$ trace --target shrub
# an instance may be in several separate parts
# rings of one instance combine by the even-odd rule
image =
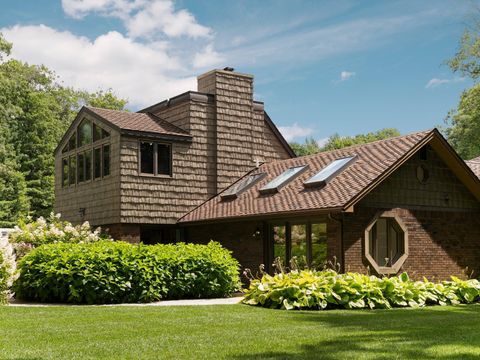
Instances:
[[[65,243],[88,243],[98,241],[106,236],[100,234],[101,229],[97,228],[93,232],[88,222],[85,222],[81,225],[73,226],[69,221],[61,221],[60,214],[55,215],[52,213],[49,218],[39,217],[37,220],[28,222],[21,222],[10,235],[10,242],[15,244],[15,250],[19,258],[23,256],[31,250],[36,247],[46,244],[62,242]]]
[[[476,280],[461,280],[455,277],[450,281],[446,281],[439,283],[432,283],[425,279],[421,281],[411,281],[406,273],[397,276],[381,278],[354,273],[339,274],[332,270],[317,271],[306,270],[288,272],[273,275],[264,274],[261,279],[252,280],[243,302],[250,305],[257,305],[271,308],[292,309],[366,308],[418,307],[437,304],[442,305],[478,302],[480,298],[480,282]]]
[[[29,253],[18,264],[20,275],[14,286],[17,296],[24,299],[46,302],[93,303],[149,302],[164,299],[224,297],[239,289],[238,263],[229,252],[217,243],[211,242],[207,245],[184,244],[154,245],[135,245],[123,242],[101,241],[87,244],[69,244],[59,243],[40,246]]]

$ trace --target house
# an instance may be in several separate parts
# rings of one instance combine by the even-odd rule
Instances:
[[[465,276],[466,269],[480,275],[480,180],[477,176],[480,163],[477,158],[466,163],[455,152],[438,131],[434,129],[362,145],[301,157],[295,156],[264,110],[264,104],[253,100],[253,77],[226,69],[208,72],[198,77],[198,92],[188,92],[135,113],[89,108],[82,109],[56,150],[56,211],[72,222],[87,220],[108,229],[114,237],[144,243],[183,241],[203,243],[213,239],[232,250],[242,266],[255,270],[262,263],[270,270],[275,258],[288,264],[293,257],[299,266],[310,265],[321,266],[328,260],[338,261],[342,270],[390,274],[407,271],[412,275],[441,279],[454,275]]]

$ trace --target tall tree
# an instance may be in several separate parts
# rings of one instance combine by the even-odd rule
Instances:
[[[472,88],[465,90],[462,94],[457,108],[449,112],[446,118],[447,125],[446,134],[450,143],[464,159],[470,159],[480,155],[480,84],[475,84]],[[468,27],[461,38],[458,50],[454,57],[447,62],[453,72],[469,77],[477,82],[480,77],[480,20],[476,20],[474,24]]]
[[[386,128],[376,132],[372,132],[365,134],[361,134],[353,136],[345,136],[343,137],[338,134],[335,134],[329,137],[325,145],[321,146],[312,138],[307,138],[304,144],[296,143],[292,143],[290,144],[297,156],[301,156],[313,154],[324,151],[339,149],[350,146],[363,144],[379,140],[381,140],[400,135],[400,133],[397,129],[391,128]]]
[[[12,46],[0,35],[0,165],[0,223],[13,223],[24,215],[28,211],[33,217],[46,216],[52,211],[54,200],[54,148],[82,105],[91,105],[123,110],[127,102],[115,96],[111,90],[90,93],[65,87],[58,82],[55,74],[44,66],[31,65],[8,57]]]

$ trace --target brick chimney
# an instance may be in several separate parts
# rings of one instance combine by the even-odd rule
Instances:
[[[253,102],[253,76],[236,72],[229,68],[221,70],[214,70],[198,76],[198,91],[215,95],[215,127],[217,175],[217,188],[219,192],[250,170],[255,166],[255,160],[262,161],[263,153],[261,147],[263,142],[264,120],[263,105],[260,110]]]

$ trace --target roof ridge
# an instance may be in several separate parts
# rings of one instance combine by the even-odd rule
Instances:
[[[295,159],[302,159],[314,157],[322,155],[330,154],[336,152],[350,150],[357,148],[363,148],[361,147],[371,146],[378,143],[392,141],[397,140],[401,138],[406,138],[414,135],[423,134],[427,135],[431,133],[437,129],[435,128],[426,130],[408,133],[409,134],[401,135],[384,139],[376,140],[368,143],[352,145],[347,147],[325,151],[318,152],[318,153],[301,156],[296,157]],[[282,160],[277,160],[263,164],[269,164],[287,161],[292,159],[284,159]]]

